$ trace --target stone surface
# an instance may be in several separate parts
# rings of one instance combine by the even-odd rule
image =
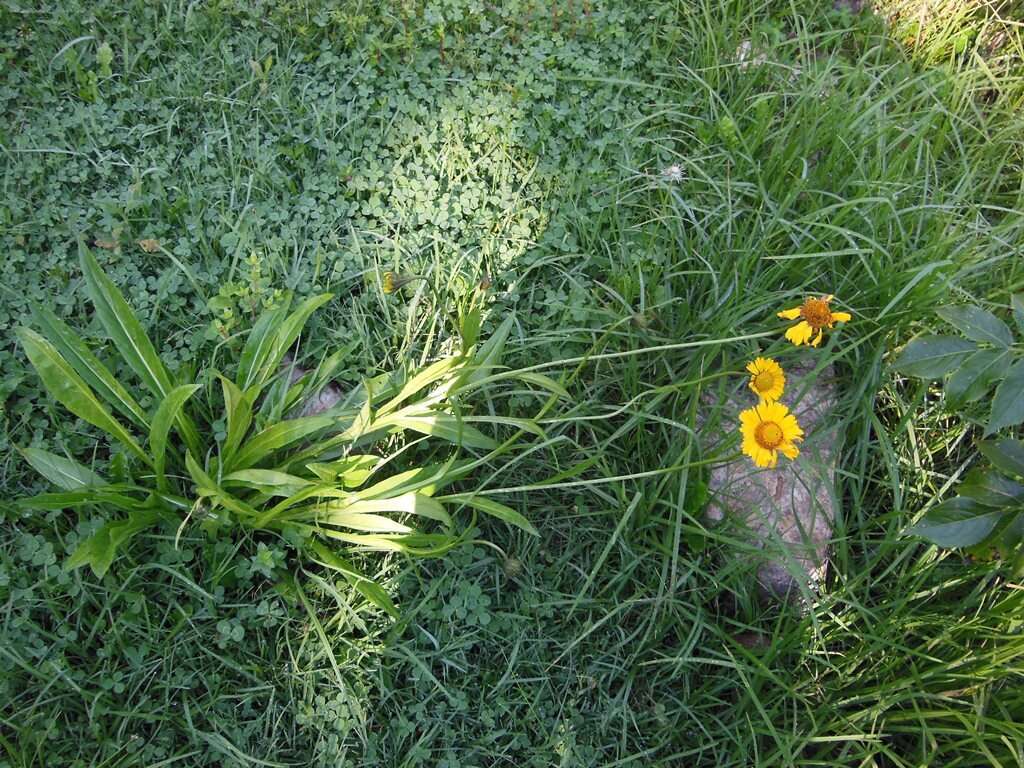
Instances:
[[[827,551],[838,509],[835,488],[835,475],[839,434],[834,413],[837,400],[837,386],[831,366],[814,374],[812,366],[788,365],[783,361],[787,376],[786,390],[781,400],[795,413],[805,433],[799,457],[792,462],[781,456],[775,469],[758,469],[746,456],[713,469],[709,481],[710,501],[706,513],[710,521],[721,521],[728,515],[764,553],[756,565],[756,577],[762,591],[776,597],[799,595],[798,580],[815,589],[824,576],[827,560]],[[703,423],[709,422],[711,414],[718,410],[717,427],[704,436],[706,451],[738,432],[739,411],[752,407],[757,401],[744,380],[720,400],[709,397],[703,403]]]
[[[290,418],[313,416],[321,414],[331,409],[341,401],[343,394],[340,388],[335,383],[327,383],[319,392],[306,398],[295,410],[294,414],[289,414]],[[289,384],[293,384],[311,371],[296,364],[289,353],[282,362],[281,370],[287,372],[289,377]]]

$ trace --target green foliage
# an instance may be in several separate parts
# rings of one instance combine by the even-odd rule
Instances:
[[[89,374],[102,383],[114,381],[71,330],[60,324],[60,338],[76,353],[77,370],[45,339],[27,328],[18,331],[27,353],[51,394],[68,409],[128,447],[139,462],[126,468],[127,482],[105,483],[96,473],[72,461],[33,448],[24,455],[39,472],[66,491],[22,499],[18,504],[26,509],[94,508],[105,515],[128,514],[108,521],[73,551],[68,567],[90,566],[98,578],[104,575],[128,540],[166,520],[182,529],[192,520],[211,533],[226,533],[238,528],[275,533],[293,542],[319,538],[369,550],[389,550],[410,554],[440,554],[460,541],[445,504],[461,502],[537,534],[524,517],[493,501],[458,496],[431,498],[438,490],[467,474],[468,465],[454,458],[383,477],[376,475],[385,465],[393,469],[398,452],[387,455],[387,446],[406,430],[443,439],[458,447],[495,449],[498,443],[468,424],[458,403],[469,389],[498,364],[510,321],[477,354],[475,344],[406,377],[384,375],[364,385],[322,415],[292,416],[311,395],[315,379],[307,374],[287,386],[291,367],[281,365],[285,354],[294,347],[312,313],[332,298],[329,294],[311,297],[291,311],[287,301],[259,316],[241,351],[234,381],[216,372],[225,397],[216,399],[218,388],[201,383],[176,385],[124,297],[102,271],[91,252],[82,245],[82,267],[97,314],[122,359],[150,391],[157,410],[141,419],[149,431],[146,450],[112,414],[81,376]],[[281,563],[261,544],[252,566],[269,578]],[[101,391],[109,406],[124,405],[127,394],[110,385]],[[423,533],[405,522],[410,518],[441,523],[441,532]],[[394,607],[371,587],[359,591],[391,613]],[[346,563],[345,575],[357,585],[370,581]],[[313,552],[329,566],[338,568],[321,543]],[[216,439],[214,420],[227,422],[223,440]],[[355,450],[381,449],[380,455],[349,455]]]
[[[1010,438],[997,439],[978,443],[979,451],[992,463],[993,467],[972,470],[957,488],[957,495],[934,506],[909,530],[941,546],[952,547],[975,547],[980,554],[996,548],[1003,557],[1015,558],[1015,569],[1024,566],[1024,558],[1018,552],[1024,537],[1024,485],[1020,482],[1024,477],[1024,442]]]
[[[896,359],[895,366],[902,373],[928,379],[946,378],[944,392],[950,409],[965,408],[970,404],[984,400],[991,403],[984,427],[985,436],[1024,423],[1024,349],[1017,343],[1009,325],[990,311],[974,305],[941,307],[936,312],[965,337],[929,336],[912,340]],[[1017,554],[1024,537],[1024,486],[1011,477],[1024,477],[1024,443],[1008,438],[979,441],[977,450],[993,464],[991,468],[971,470],[956,490],[958,494],[933,506],[908,531],[941,546],[973,548],[981,554],[995,549],[1005,558],[1017,557],[1017,569],[1024,563],[1024,557]],[[1024,319],[1019,310],[1023,299],[1015,294],[1010,302],[1019,333],[1024,333]]]
[[[929,335],[914,340],[907,344],[895,361],[895,369],[907,375],[928,379],[946,379],[944,391],[951,408],[955,409],[983,400],[994,389],[985,429],[986,435],[1024,423],[1024,346],[1016,342],[1008,324],[988,310],[976,305],[942,307],[936,311],[938,315],[962,334],[964,338],[946,335]],[[1024,325],[1018,313],[1022,298],[1014,295],[1013,302],[1019,333],[1024,335]]]
[[[1024,742],[1024,651],[1019,624],[1024,598],[989,562],[902,537],[908,520],[953,488],[971,463],[984,396],[960,419],[932,385],[889,376],[884,360],[939,305],[968,300],[993,309],[1023,284],[1020,153],[1019,56],[987,56],[979,33],[961,53],[915,65],[879,18],[832,0],[767,3],[429,0],[155,3],[71,0],[61,4],[0,4],[2,199],[0,203],[0,476],[7,500],[44,491],[33,465],[57,484],[36,510],[0,504],[0,764],[47,765],[589,766],[594,765],[1016,765]],[[328,482],[351,493],[423,466],[421,492],[445,463],[461,480],[430,496],[457,525],[463,544],[441,559],[342,551],[338,542],[236,524],[211,537],[209,507],[178,509],[124,545],[104,577],[62,565],[107,522],[146,515],[138,484],[161,490],[142,458],[52,402],[14,337],[34,303],[44,305],[87,350],[38,317],[32,321],[150,458],[151,425],[162,402],[140,383],[91,309],[75,254],[83,235],[153,341],[175,387],[201,385],[181,406],[213,453],[190,451],[167,407],[166,495],[196,486],[185,460],[237,501]],[[836,418],[838,516],[824,588],[795,609],[762,605],[750,583],[750,565],[765,554],[702,518],[709,495],[707,435],[734,425],[698,416],[741,353],[786,354],[773,313],[808,292],[835,293],[855,319],[820,350],[840,382]],[[236,365],[264,312],[326,293],[337,296],[310,315],[295,365],[309,370],[304,389],[356,394],[385,371],[402,370],[394,386],[439,360],[491,345],[513,309],[503,361],[530,369],[477,375],[456,404],[465,424],[496,440],[532,426],[530,447],[465,470],[467,449],[409,430],[385,438],[388,467],[374,445],[283,472],[273,460],[216,475],[211,458],[231,462],[258,431],[289,418],[290,377],[274,375],[255,402],[239,387]],[[95,482],[98,474],[118,515],[73,507]],[[362,514],[440,532],[447,522],[364,507]],[[560,395],[559,408],[532,422],[539,392]],[[971,16],[992,18],[997,5],[973,5]],[[517,514],[542,535],[505,523]],[[948,41],[961,32],[935,15]]]

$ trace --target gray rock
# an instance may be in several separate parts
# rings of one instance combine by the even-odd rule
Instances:
[[[798,458],[792,462],[781,456],[775,469],[759,469],[746,456],[713,469],[709,480],[710,502],[705,514],[712,521],[721,521],[728,516],[764,554],[756,564],[759,587],[770,596],[781,598],[799,595],[799,581],[815,590],[824,577],[829,543],[838,510],[835,488],[835,476],[839,434],[834,413],[837,400],[837,386],[831,366],[813,374],[813,366],[788,365],[783,361],[787,376],[786,389],[781,401],[795,413],[805,435]],[[704,423],[710,423],[710,414],[717,412],[718,431],[710,446],[731,435],[729,425],[738,425],[739,412],[757,403],[744,378],[743,384],[720,399],[708,397],[704,403]]]
[[[340,388],[335,384],[329,382],[313,395],[309,396],[296,407],[289,418],[303,417],[319,415],[331,409],[342,400],[343,394]],[[291,354],[287,354],[281,363],[281,370],[287,373],[289,378],[289,384],[294,384],[311,371],[295,363]]]

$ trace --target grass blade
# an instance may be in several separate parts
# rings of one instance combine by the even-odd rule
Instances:
[[[310,546],[311,553],[316,562],[341,574],[352,588],[356,589],[367,601],[381,609],[397,621],[400,617],[400,613],[388,594],[377,582],[371,579],[357,569],[347,560],[339,556],[323,543],[314,541]]]

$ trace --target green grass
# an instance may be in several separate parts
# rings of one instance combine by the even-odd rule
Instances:
[[[32,444],[91,462],[95,435],[46,399],[12,338],[30,299],[45,298],[107,354],[99,325],[90,321],[74,254],[77,234],[115,244],[102,258],[175,367],[200,366],[218,351],[218,328],[245,329],[253,303],[279,289],[337,294],[304,341],[309,354],[348,348],[344,386],[408,359],[431,360],[451,341],[456,310],[482,279],[491,281],[488,329],[515,312],[509,364],[561,376],[571,395],[544,414],[547,439],[530,439],[475,478],[472,487],[502,491],[565,475],[544,489],[497,494],[541,529],[540,537],[479,520],[467,544],[445,559],[363,558],[405,612],[395,624],[321,569],[300,570],[272,538],[205,541],[198,529],[136,541],[103,580],[59,567],[93,517],[3,511],[0,560],[0,766],[310,765],[395,766],[701,765],[1004,766],[1024,764],[1024,591],[1006,566],[940,551],[902,532],[973,461],[973,429],[929,388],[891,375],[891,350],[933,324],[934,306],[969,299],[1003,308],[1024,285],[1019,84],[1009,70],[991,74],[964,57],[912,57],[877,19],[832,10],[832,3],[515,3],[345,4],[338,12],[312,2],[254,5],[226,2],[74,5],[41,13],[0,5],[5,67],[0,148],[5,160],[0,205],[0,360],[4,401],[0,480],[7,499],[42,488],[12,447]],[[697,429],[701,398],[758,351],[791,363],[810,355],[784,345],[775,313],[810,291],[832,293],[855,316],[812,357],[841,374],[839,518],[827,584],[805,607],[764,605],[752,583],[753,552],[737,530],[705,523],[706,463],[736,451]],[[515,393],[476,410],[536,415],[537,398]],[[422,278],[387,296],[379,282],[384,271]],[[740,68],[735,51],[745,39],[766,62]],[[260,570],[267,548],[286,560],[268,577]],[[105,41],[115,53],[108,78],[96,56]],[[660,172],[676,163],[683,176],[675,183]],[[152,238],[163,247],[149,254],[136,241]],[[730,431],[736,413],[711,413]]]

